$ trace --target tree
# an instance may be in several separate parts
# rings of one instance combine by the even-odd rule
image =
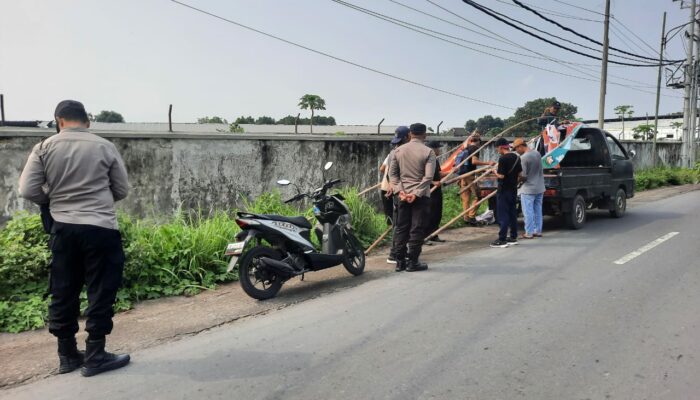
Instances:
[[[625,116],[631,117],[634,112],[633,110],[633,106],[631,105],[619,105],[614,108],[614,112],[621,118],[622,124],[622,131],[620,137],[622,139],[624,135],[625,131]]]
[[[256,125],[274,125],[276,121],[275,120],[274,118],[267,116],[261,116],[256,119],[255,122]]]
[[[243,116],[239,117],[233,122],[238,125],[241,124],[253,124],[255,123],[255,119],[251,116],[245,117],[246,116]]]
[[[315,125],[319,125],[332,126],[336,125],[336,122],[333,116],[316,116],[313,118],[313,122]]]
[[[119,112],[103,110],[93,118],[95,122],[120,123],[124,123],[125,121],[123,117]]]
[[[228,124],[227,120],[220,117],[216,116],[211,117],[205,116],[206,117],[198,118],[197,123],[200,124]]]
[[[541,116],[545,108],[549,107],[557,98],[539,98],[526,102],[523,106],[518,108],[510,118],[506,119],[504,128],[507,128],[525,120]],[[541,130],[535,119],[516,128],[513,132],[513,136],[531,136],[538,135]],[[569,103],[561,102],[561,107],[558,116],[560,121],[565,120],[575,120],[577,111],[577,107]]]
[[[675,121],[671,123],[671,127],[675,129],[675,135],[677,138],[678,134],[678,130],[683,126],[683,122],[677,121]]]
[[[652,140],[654,135],[654,125],[648,124],[642,124],[634,127],[632,130],[634,133],[634,138],[644,140]]]
[[[283,125],[294,125],[296,120],[296,116],[289,115],[279,119],[276,123],[276,124]]]
[[[473,132],[477,127],[477,123],[475,120],[471,119],[465,123],[465,130],[469,133]]]
[[[233,133],[244,133],[244,128],[239,125],[238,123],[234,122],[229,125],[229,131]]]
[[[306,94],[301,97],[298,106],[303,110],[310,109],[311,113],[310,126],[310,132],[313,133],[313,129],[314,113],[315,110],[325,110],[325,100],[320,97],[321,96],[310,94]]]

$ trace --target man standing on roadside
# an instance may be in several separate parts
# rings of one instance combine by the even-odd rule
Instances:
[[[395,134],[391,141],[392,149],[380,167],[380,171],[383,175],[382,181],[380,187],[380,193],[382,200],[385,216],[388,224],[395,230],[395,224],[397,212],[397,206],[398,200],[393,190],[389,181],[389,167],[394,155],[394,151],[400,146],[408,142],[409,134],[409,128],[405,126],[400,126],[395,130]],[[396,259],[394,254],[390,253],[387,259],[387,264],[396,264]],[[392,239],[396,236],[393,234]]]
[[[396,272],[405,270],[409,272],[425,270],[429,266],[419,261],[429,217],[430,197],[430,184],[434,177],[436,162],[435,152],[424,144],[427,130],[425,125],[421,123],[415,123],[410,126],[410,142],[396,149],[389,173],[391,185],[399,200],[392,252],[395,256],[397,261]]]
[[[481,145],[480,133],[475,132],[467,138],[467,144],[465,148],[455,159],[455,163],[458,164],[468,157],[470,159],[461,166],[458,172],[459,175],[474,171],[479,166],[494,166],[496,163],[492,161],[481,161],[478,156],[477,151]],[[479,201],[476,185],[471,184],[475,181],[475,176],[471,175],[460,179],[460,188],[470,187],[465,191],[460,193],[463,210],[471,209],[464,217],[464,221],[470,225],[475,226],[479,225],[476,220],[477,207],[472,207]]]
[[[129,355],[116,355],[105,351],[105,337],[113,330],[113,307],[118,289],[121,284],[125,259],[113,203],[126,198],[128,191],[127,173],[123,161],[114,144],[89,132],[90,121],[83,105],[78,101],[66,100],[59,103],[55,111],[56,128],[59,133],[44,140],[35,146],[20,177],[19,190],[22,197],[40,205],[48,205],[53,222],[50,228],[52,257],[50,279],[49,332],[58,338],[59,373],[67,373],[81,367],[82,376],[90,376],[125,366],[130,360]],[[88,333],[85,353],[78,351],[75,335],[79,331],[80,295],[83,285],[87,286],[88,307],[85,313],[87,318],[85,329]]]
[[[522,176],[523,183],[520,190],[521,206],[525,222],[525,233],[522,237],[526,239],[530,239],[542,236],[542,209],[543,195],[545,188],[543,170],[541,158],[538,152],[529,150],[526,142],[522,138],[517,138],[513,143],[514,150],[521,156]]]
[[[496,174],[498,178],[497,199],[497,216],[500,227],[498,240],[491,243],[491,247],[497,247],[502,248],[518,244],[517,237],[517,211],[516,207],[518,179],[522,170],[520,159],[517,154],[511,152],[508,140],[504,138],[499,138],[496,142],[497,150],[500,155],[496,169]],[[510,236],[507,235],[510,228]]]

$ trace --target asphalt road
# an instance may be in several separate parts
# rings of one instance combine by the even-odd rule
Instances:
[[[483,249],[431,266],[427,272],[396,274],[271,313],[225,325],[182,340],[131,354],[134,362],[128,368],[87,379],[77,373],[53,377],[2,392],[1,399],[199,399],[647,399],[700,399],[700,192],[696,191],[661,201],[638,205],[619,221],[602,214],[591,218],[583,230],[554,232],[544,238],[506,249]]]

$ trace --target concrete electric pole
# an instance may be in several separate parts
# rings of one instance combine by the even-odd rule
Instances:
[[[608,36],[609,32],[610,6],[610,0],[606,0],[603,43],[603,51],[601,75],[601,81],[599,103],[598,128],[603,129],[604,127],[605,102],[607,79],[608,56],[609,38]]]
[[[666,12],[663,13],[661,36],[661,41],[659,53],[659,61],[657,81],[656,103],[655,106],[655,117],[654,132],[652,152],[652,167],[656,167],[656,161],[657,157],[656,148],[658,132],[658,119],[660,99],[661,84],[662,72],[663,54],[665,43]]]
[[[697,94],[694,87],[695,79],[695,70],[693,60],[693,48],[695,40],[696,28],[695,18],[696,8],[696,0],[692,0],[690,10],[690,20],[687,30],[688,41],[687,58],[684,74],[684,110],[681,159],[682,167],[691,167],[691,154],[693,134],[694,117],[696,113],[691,109],[692,105],[691,96]]]

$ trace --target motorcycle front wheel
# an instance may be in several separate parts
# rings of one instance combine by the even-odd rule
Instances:
[[[352,232],[344,232],[343,236],[345,243],[345,252],[344,250],[345,257],[343,261],[344,266],[348,272],[355,276],[361,275],[363,273],[365,265],[365,256],[363,247],[359,241]]]
[[[265,300],[275,297],[281,288],[283,283],[280,277],[267,270],[261,268],[260,258],[265,257],[277,260],[281,260],[282,258],[279,252],[271,248],[263,246],[256,246],[248,251],[243,257],[239,265],[239,278],[241,286],[246,294],[258,300]]]

